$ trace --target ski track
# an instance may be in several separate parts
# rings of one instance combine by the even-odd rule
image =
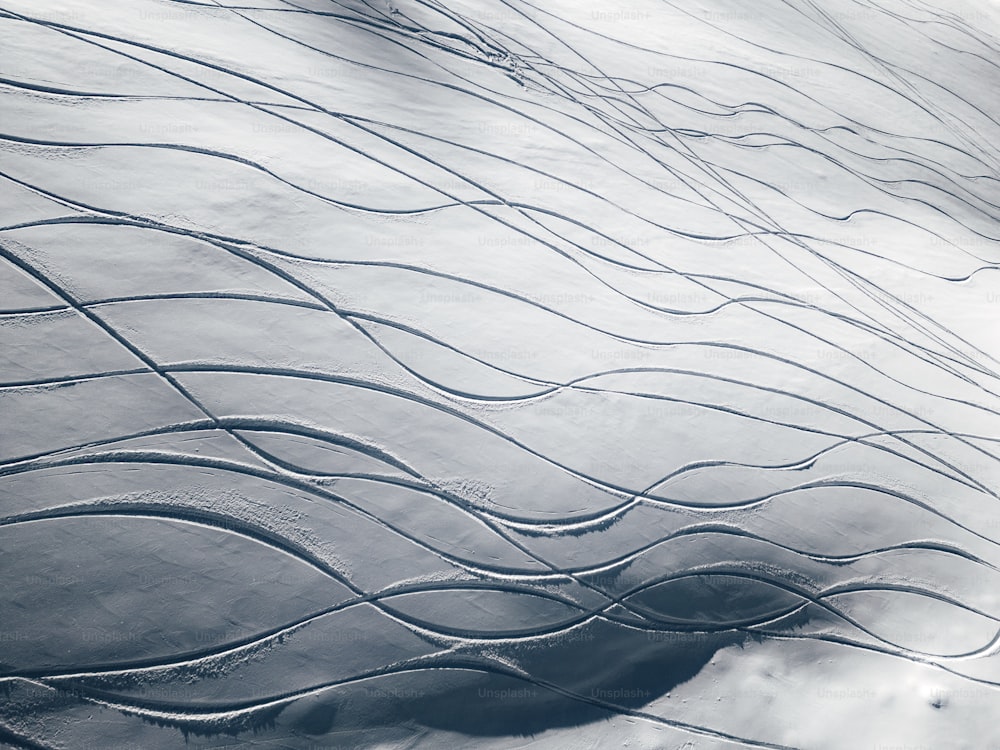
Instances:
[[[822,41],[814,58],[776,31],[772,40],[723,2],[643,4],[710,35],[715,47],[639,33],[605,15],[516,0],[485,3],[273,2],[258,6],[184,0],[36,5],[0,0],[3,39],[27,35],[81,71],[37,60],[2,71],[0,263],[0,417],[0,537],[19,555],[53,556],[52,550],[16,546],[40,528],[166,529],[224,535],[344,592],[324,605],[276,589],[276,614],[217,614],[233,629],[211,645],[103,648],[118,636],[64,644],[68,660],[16,655],[20,636],[0,642],[1,742],[26,749],[63,746],[30,723],[50,694],[207,738],[268,732],[296,702],[360,690],[371,681],[440,675],[514,681],[548,698],[672,731],[676,740],[787,749],[782,737],[689,720],[677,705],[604,699],[586,679],[555,676],[534,648],[600,661],[602,644],[715,643],[820,641],[839,651],[913,663],[987,690],[1000,687],[1000,674],[967,667],[998,652],[1000,605],[987,593],[1000,575],[1000,371],[993,339],[942,314],[946,294],[982,306],[1000,271],[1000,38],[959,14],[919,0],[768,3]],[[408,633],[428,651],[369,648],[374,663],[296,678],[296,640],[346,614],[368,619],[372,632]],[[979,633],[943,650],[893,637],[880,607],[862,603],[906,594],[936,608],[940,629]],[[977,66],[981,90],[872,40],[871,28],[890,29],[943,61]],[[869,504],[880,525],[851,542],[857,522],[833,497]],[[661,592],[695,586],[717,599],[688,613]],[[212,36],[222,30],[249,38],[242,57]],[[838,532],[826,541],[794,527],[805,519]],[[88,596],[87,570],[74,572],[75,595]],[[148,187],[185,179],[170,198]],[[58,564],[45,562],[39,575],[59,579]],[[858,108],[853,88],[881,105]],[[234,577],[228,598],[248,596]],[[175,120],[150,119],[156,103]]]

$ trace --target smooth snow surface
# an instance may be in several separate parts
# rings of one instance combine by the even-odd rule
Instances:
[[[629,0],[623,3],[561,0],[248,0],[0,0],[0,734],[0,748],[676,748],[995,749],[1000,747],[1000,9],[995,0]]]

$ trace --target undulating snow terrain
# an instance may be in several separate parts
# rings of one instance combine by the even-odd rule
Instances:
[[[1000,748],[1000,5],[994,0],[397,0],[0,0],[0,748],[810,748],[854,750]]]

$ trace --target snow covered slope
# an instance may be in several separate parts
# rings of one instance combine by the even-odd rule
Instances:
[[[609,748],[1000,748],[1000,6],[992,0],[722,0],[595,2],[504,0],[254,0],[238,4],[176,0],[0,0],[0,687],[0,748]]]

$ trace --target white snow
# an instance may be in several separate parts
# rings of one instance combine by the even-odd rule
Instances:
[[[533,3],[526,0],[266,0],[240,4],[214,0],[0,0],[0,688],[0,746],[19,748],[688,748],[1000,748],[1000,149],[1000,5],[991,0],[720,0]]]

